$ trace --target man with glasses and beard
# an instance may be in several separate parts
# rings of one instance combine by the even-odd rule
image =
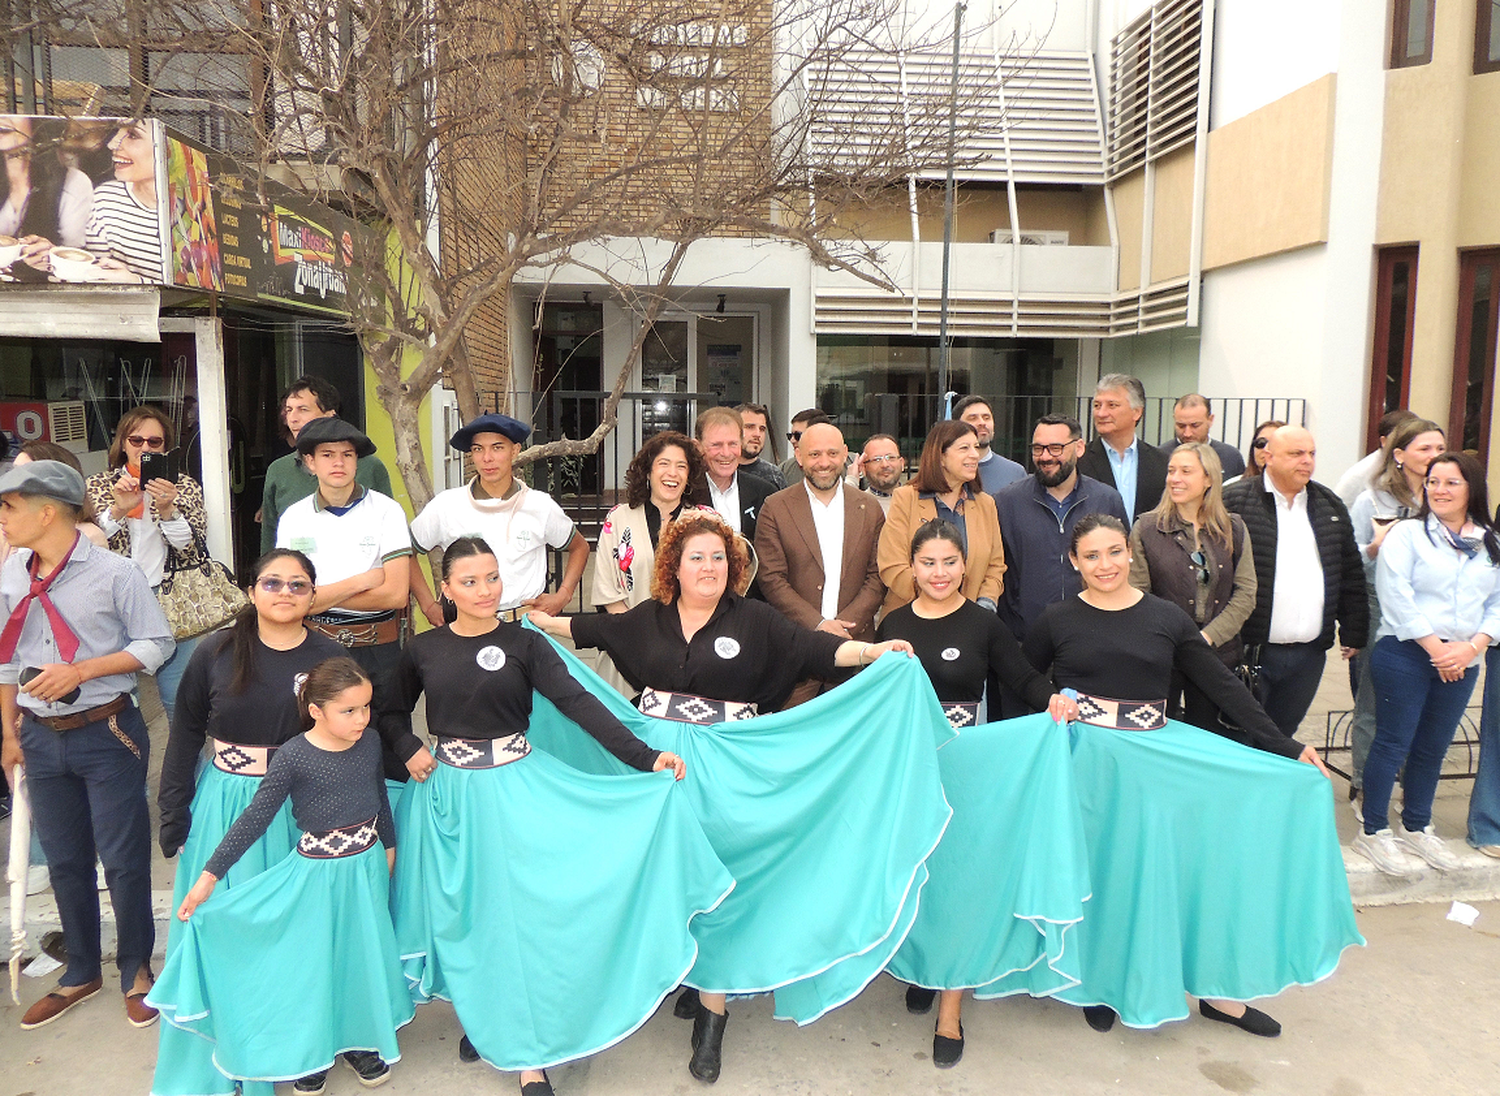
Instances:
[[[1073,528],[1088,513],[1109,513],[1128,525],[1129,518],[1120,495],[1113,487],[1078,472],[1077,464],[1084,448],[1080,423],[1066,415],[1050,414],[1037,420],[1030,453],[1035,474],[1001,489],[994,497],[1005,543],[1008,574],[998,612],[1020,642],[1046,606],[1080,592],[1079,574],[1066,562]]]

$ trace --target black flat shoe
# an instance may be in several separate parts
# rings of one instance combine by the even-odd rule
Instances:
[[[1199,1014],[1205,1018],[1235,1026],[1251,1034],[1263,1037],[1277,1037],[1281,1032],[1281,1024],[1269,1015],[1253,1007],[1247,1005],[1243,1017],[1234,1017],[1216,1008],[1207,1001],[1199,999]]]
[[[715,1083],[720,1075],[724,1031],[727,1024],[727,1013],[720,1014],[701,1007],[694,1023],[691,1039],[693,1051],[688,1070],[696,1078],[707,1083]]]
[[[1114,1025],[1118,1014],[1110,1006],[1097,1005],[1083,1007],[1084,1016],[1090,1028],[1101,1033],[1108,1033]]]
[[[468,1063],[472,1063],[477,1061],[481,1058],[478,1052],[467,1035],[465,1034],[461,1039],[458,1050],[458,1055],[461,1062]]]
[[[931,1009],[935,1000],[937,991],[917,986],[908,986],[905,992],[905,1000],[907,1009],[909,1013],[920,1015],[928,1013]]]
[[[533,1081],[520,1085],[521,1096],[554,1096],[554,1091],[544,1069],[542,1081]]]
[[[950,1068],[957,1064],[962,1057],[964,1049],[964,1030],[960,1023],[960,1036],[956,1039],[941,1035],[935,1031],[933,1039],[932,1062],[938,1068]]]
[[[675,1003],[673,1009],[673,1014],[676,1018],[690,1020],[696,1018],[700,1007],[700,994],[697,989],[690,987],[685,987]]]

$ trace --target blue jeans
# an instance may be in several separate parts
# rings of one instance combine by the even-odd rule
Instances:
[[[178,640],[173,654],[153,675],[169,725],[174,717],[176,696],[183,674],[197,646],[204,636],[200,636],[187,639]]]
[[[1419,831],[1431,823],[1432,808],[1443,760],[1477,680],[1477,667],[1471,667],[1458,682],[1442,682],[1426,651],[1416,642],[1384,636],[1375,645],[1368,668],[1375,687],[1377,727],[1363,774],[1364,831],[1370,835],[1388,827],[1388,807],[1397,774],[1404,767],[1402,824],[1409,831]]]
[[[1316,694],[1326,662],[1326,650],[1317,643],[1279,644],[1266,643],[1261,648],[1260,671],[1256,686],[1255,695],[1270,718],[1287,737],[1294,737]]]
[[[1491,647],[1486,654],[1485,686],[1480,727],[1480,756],[1471,797],[1468,818],[1468,843],[1475,847],[1500,845],[1500,647]]]
[[[95,859],[102,861],[117,922],[119,967],[122,992],[128,991],[140,967],[149,962],[155,942],[151,902],[151,848],[146,783],[149,749],[146,724],[133,704],[111,719],[58,733],[29,716],[22,720],[20,731],[35,827],[45,853],[64,934],[69,964],[59,983],[64,987],[82,986],[101,976],[100,907],[96,884]]]

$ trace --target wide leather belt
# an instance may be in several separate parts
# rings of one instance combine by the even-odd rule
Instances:
[[[514,608],[498,610],[496,615],[499,620],[507,622],[518,623],[523,621],[526,613],[530,611],[527,607],[522,606]]]
[[[978,721],[979,702],[943,702],[942,706],[944,714],[951,728],[956,730],[976,725]]]
[[[105,721],[125,710],[130,704],[129,694],[121,694],[112,700],[102,705],[76,713],[58,716],[44,716],[28,710],[26,714],[37,721],[57,732],[79,729],[93,723]]]
[[[372,621],[342,621],[323,616],[309,616],[305,622],[308,626],[348,648],[382,645],[399,642],[402,638],[405,621],[405,613],[393,613],[387,617]]]
[[[531,746],[525,734],[518,732],[507,737],[495,739],[472,739],[443,736],[435,736],[435,758],[452,767],[463,769],[488,769],[502,766],[526,757],[531,751]]]
[[[1079,712],[1078,722],[1130,731],[1156,730],[1165,727],[1167,704],[1166,699],[1151,701],[1129,701],[1102,697],[1080,692],[1077,697]]]
[[[264,776],[276,747],[246,745],[210,738],[209,743],[213,753],[213,763],[216,768],[233,775],[252,776]]]
[[[758,713],[757,705],[750,703],[722,701],[679,692],[663,691],[645,688],[640,695],[637,706],[642,713],[653,717],[698,724],[708,724],[741,720],[755,717]]]
[[[379,840],[374,818],[366,822],[322,832],[304,832],[298,841],[297,850],[303,856],[315,859],[332,859],[356,855],[370,849]]]

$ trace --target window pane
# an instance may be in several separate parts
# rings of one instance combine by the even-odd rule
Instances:
[[[1409,58],[1426,56],[1428,52],[1428,30],[1430,5],[1433,0],[1409,0],[1409,5],[1406,24],[1406,46],[1405,55]]]
[[[1487,52],[1487,60],[1491,63],[1500,63],[1500,0],[1489,0],[1489,18]],[[1487,0],[1480,0],[1481,5]]]
[[[1406,261],[1392,264],[1390,293],[1388,300],[1389,330],[1386,348],[1384,412],[1403,405],[1402,391],[1406,362],[1406,342],[1411,270],[1411,264]]]
[[[1476,268],[1469,314],[1468,373],[1464,404],[1463,449],[1479,450],[1482,436],[1482,418],[1488,413],[1483,401],[1486,375],[1493,360],[1493,350],[1488,341],[1494,286],[1495,264],[1487,263]]]

